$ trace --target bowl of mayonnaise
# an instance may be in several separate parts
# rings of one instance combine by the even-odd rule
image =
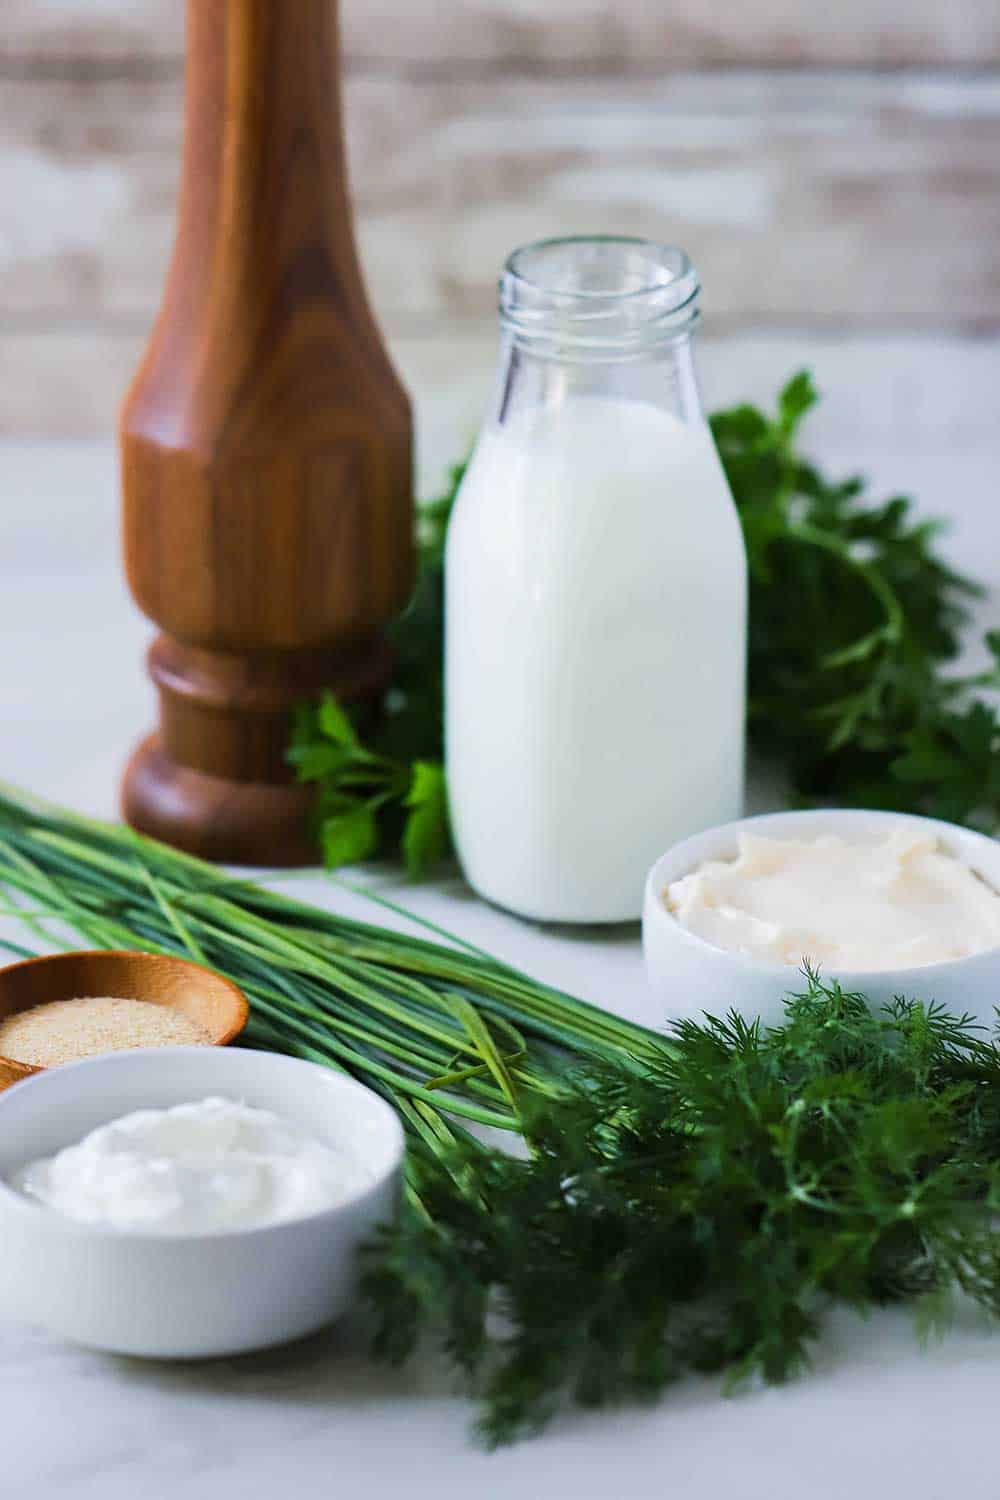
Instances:
[[[645,887],[643,938],[647,974],[671,1019],[735,1011],[770,1025],[783,1019],[783,997],[803,988],[802,972],[806,967],[881,1006],[898,997],[937,1002],[992,1029],[1000,996],[1000,842],[946,822],[893,813],[838,808],[764,814],[716,827],[675,845],[652,867]]]
[[[160,1358],[198,1358],[237,1354],[298,1339],[336,1320],[357,1296],[360,1249],[397,1212],[404,1138],[396,1113],[371,1090],[325,1067],[259,1050],[170,1047],[109,1054],[39,1073],[0,1096],[0,1312],[84,1345],[121,1354]]]

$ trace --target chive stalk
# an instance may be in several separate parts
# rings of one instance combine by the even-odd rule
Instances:
[[[643,1062],[662,1049],[662,1041],[647,1030],[554,989],[425,923],[417,923],[433,936],[414,936],[317,908],[118,827],[55,808],[12,787],[0,786],[0,882],[5,914],[19,918],[48,947],[73,947],[81,940],[100,948],[132,947],[190,957],[228,975],[245,990],[252,1008],[247,1040],[347,1070],[391,1099],[425,1142],[451,1139],[449,1119],[520,1132],[519,1090],[525,1086],[536,1096],[558,1096],[566,1064],[594,1059]],[[398,916],[408,916],[392,902],[374,898]]]

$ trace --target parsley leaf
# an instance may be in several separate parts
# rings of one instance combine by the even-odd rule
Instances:
[[[322,822],[321,836],[324,861],[331,868],[362,861],[374,854],[378,846],[378,833],[374,808],[369,802],[358,805],[348,805],[341,811],[328,810]]]
[[[439,863],[447,852],[450,842],[446,780],[443,766],[418,760],[414,765],[412,781],[404,803],[409,811],[402,837],[402,847],[406,865],[411,873],[419,874]]]

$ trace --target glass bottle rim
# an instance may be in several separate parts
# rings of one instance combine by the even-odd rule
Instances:
[[[690,259],[683,249],[640,237],[603,235],[546,238],[518,248],[507,259],[498,289],[501,324],[522,346],[578,357],[612,357],[640,353],[651,346],[689,332],[698,319],[699,277]]]

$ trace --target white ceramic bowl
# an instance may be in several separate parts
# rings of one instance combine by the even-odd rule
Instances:
[[[357,1294],[358,1248],[397,1210],[404,1138],[395,1112],[372,1091],[329,1069],[292,1058],[250,1050],[185,1047],[119,1052],[48,1070],[0,1094],[0,1312],[88,1346],[118,1353],[157,1358],[198,1358],[234,1354],[287,1342],[310,1333],[338,1318]],[[213,1095],[230,1097],[286,1116],[325,1142],[354,1152],[372,1169],[372,1186],[333,1209],[279,1225],[189,1237],[130,1233],[78,1224],[32,1201],[6,1184],[12,1173],[32,1159],[52,1154],[116,1117],[141,1108],[163,1108]]]
[[[857,842],[876,841],[898,826],[916,826],[937,836],[940,847],[968,865],[996,890],[1000,891],[1000,842],[945,822],[899,814],[841,809],[826,809],[761,815],[714,828],[675,845],[654,866],[647,879],[643,915],[643,941],[648,980],[664,1003],[667,1019],[723,1014],[734,1008],[748,1020],[759,1016],[768,1026],[783,1019],[783,996],[796,990],[800,977],[794,968],[723,951],[682,927],[662,902],[668,884],[688,874],[705,860],[736,858],[738,835],[745,831],[778,838],[814,837],[829,832]],[[991,1029],[1000,999],[1000,947],[965,958],[924,966],[878,971],[836,971],[824,968],[823,978],[837,980],[847,989],[863,992],[876,1007],[898,996],[942,1003],[951,1013],[967,1013]]]

